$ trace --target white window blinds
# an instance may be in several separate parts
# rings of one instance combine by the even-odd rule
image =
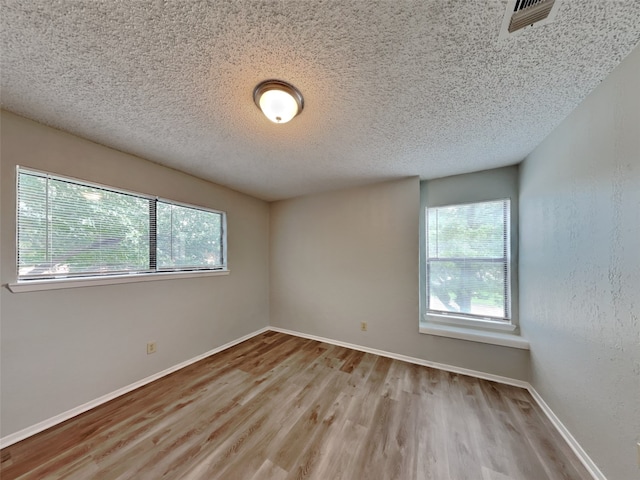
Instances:
[[[508,320],[510,316],[510,234],[509,230],[510,212],[510,199],[495,201],[430,208],[427,209],[427,290],[428,310],[437,313]]]
[[[221,269],[225,267],[225,216],[223,212],[210,211],[202,208],[176,204],[168,201],[94,185],[19,168],[18,175],[17,249],[18,280],[30,279],[141,273],[150,273],[160,271]]]

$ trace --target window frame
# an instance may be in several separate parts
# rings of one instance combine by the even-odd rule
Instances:
[[[463,326],[494,328],[500,330],[512,330],[512,291],[511,272],[512,268],[511,247],[511,226],[512,222],[511,207],[511,199],[506,197],[486,200],[462,202],[433,206],[425,206],[423,211],[424,215],[424,244],[425,260],[424,264],[425,274],[425,283],[423,287],[425,296],[425,316],[436,317],[431,320],[440,323],[452,323]],[[505,314],[503,317],[430,309],[430,273],[431,261],[435,259],[429,257],[429,211],[444,208],[493,203],[497,202],[507,203],[503,219],[504,237],[504,244],[502,249],[504,256],[500,258],[496,257],[478,258],[478,262],[491,262],[503,264],[505,273],[504,286],[504,310]],[[435,262],[448,261],[464,261],[468,258],[455,258],[436,258]]]
[[[17,165],[15,180],[15,197],[16,201],[15,212],[15,282],[8,284],[9,289],[15,293],[28,291],[78,287],[155,280],[224,275],[229,274],[228,263],[227,230],[227,215],[224,211],[173,200],[158,196],[150,195],[81,179]],[[19,182],[21,172],[36,176],[126,195],[141,199],[148,200],[153,208],[154,216],[157,216],[157,206],[158,202],[220,215],[221,241],[220,245],[222,260],[221,264],[213,267],[157,268],[157,229],[156,218],[149,218],[150,243],[149,247],[149,269],[144,269],[122,272],[122,271],[98,273],[93,272],[64,274],[56,274],[27,278],[19,275]]]
[[[420,181],[420,197],[419,208],[414,212],[418,219],[419,255],[419,312],[417,329],[419,333],[434,338],[452,339],[518,349],[529,350],[529,342],[521,333],[519,327],[519,201],[520,198],[518,166],[510,166],[453,176]],[[494,200],[509,197],[511,205],[510,213],[511,291],[511,324],[500,321],[471,320],[457,317],[429,314],[426,310],[426,259],[426,241],[425,208],[467,203],[475,203]]]
[[[206,271],[227,270],[227,223],[226,212],[196,205],[171,200],[161,197],[155,197],[156,205],[159,202],[168,204],[212,213],[221,214],[221,248],[223,261],[221,265],[215,268],[200,267],[176,268],[169,269],[167,268],[158,268],[156,258],[156,269],[155,273],[182,272],[197,272]],[[156,218],[155,220],[157,228],[157,206],[156,209]],[[157,230],[154,242],[157,244]]]

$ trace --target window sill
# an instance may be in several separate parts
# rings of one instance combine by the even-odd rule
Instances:
[[[529,350],[529,342],[522,337],[514,334],[505,333],[468,328],[457,326],[429,323],[421,323],[419,329],[420,333],[459,339],[508,347]]]
[[[135,283],[151,281],[216,276],[228,275],[230,270],[213,270],[211,271],[205,271],[146,273],[140,274],[118,275],[99,277],[72,278],[33,280],[7,284],[8,289],[14,293],[19,293],[35,291],[75,288],[117,284],[128,283]]]

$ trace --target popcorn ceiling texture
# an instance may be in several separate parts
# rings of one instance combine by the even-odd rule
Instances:
[[[634,47],[640,38],[640,2],[591,0],[563,2],[554,24],[527,30],[511,39],[497,40],[507,0],[472,2],[434,0],[404,1],[336,0],[246,1],[122,1],[2,0],[2,107],[77,135],[269,200],[411,175],[427,179],[518,163],[539,144]],[[267,78],[278,78],[295,84],[305,96],[305,112],[285,126],[270,124],[252,102],[254,85]]]

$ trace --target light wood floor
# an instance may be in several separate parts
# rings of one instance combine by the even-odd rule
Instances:
[[[227,480],[344,479],[433,479],[437,480],[588,479],[589,475],[525,390],[269,331],[1,451],[1,479],[223,479]]]

